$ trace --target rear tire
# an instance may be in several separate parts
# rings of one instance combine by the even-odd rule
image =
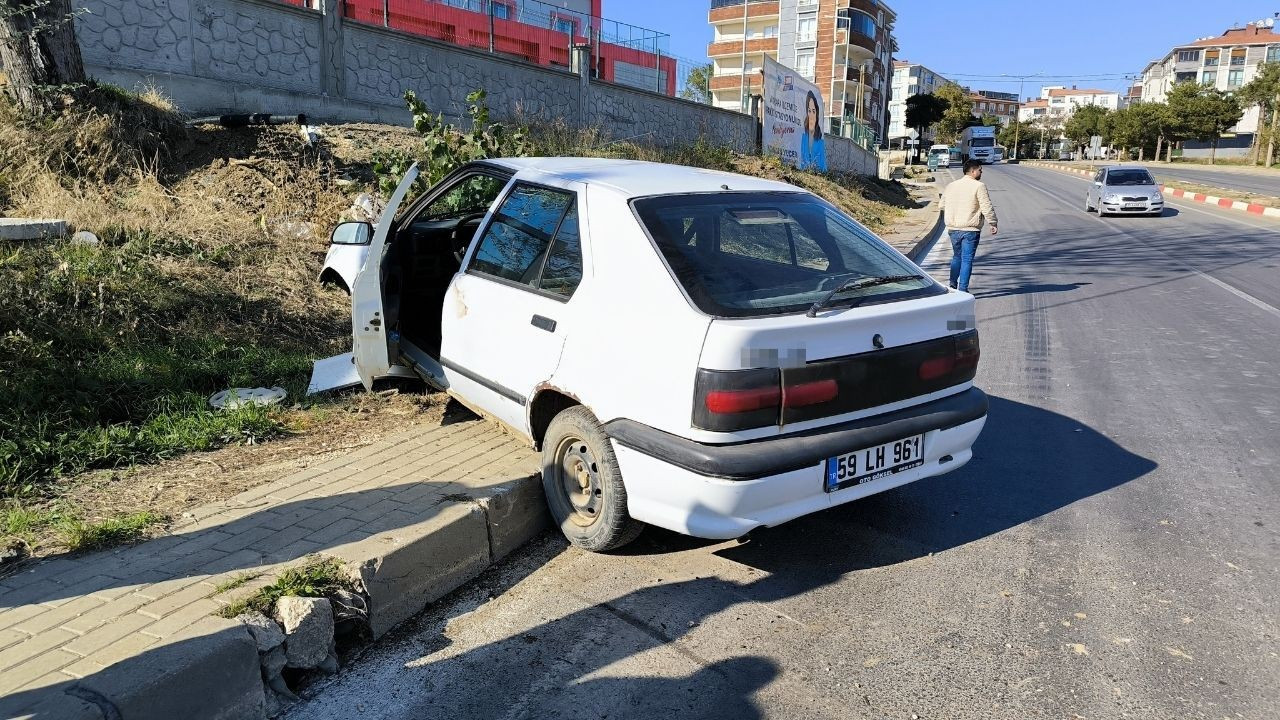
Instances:
[[[612,445],[594,415],[584,406],[573,406],[561,411],[551,422],[542,443],[542,481],[548,507],[553,519],[567,539],[574,545],[592,552],[604,552],[624,546],[640,535],[645,525],[629,517],[627,510],[627,494]]]

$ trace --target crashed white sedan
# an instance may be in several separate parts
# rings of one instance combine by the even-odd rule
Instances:
[[[693,168],[627,161],[571,158],[522,158],[470,162],[406,207],[400,206],[418,171],[411,168],[377,226],[346,222],[334,231],[337,243],[368,242],[367,258],[352,284],[354,352],[317,363],[312,390],[400,375],[417,375],[470,408],[513,429],[543,453],[543,486],[552,515],[571,542],[596,552],[616,548],[635,538],[645,523],[704,538],[730,538],[965,465],[986,418],[988,398],[972,384],[980,354],[972,296],[944,288],[872,233],[822,199],[787,184]]]

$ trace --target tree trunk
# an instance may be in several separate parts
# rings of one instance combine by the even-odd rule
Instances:
[[[1167,153],[1166,162],[1172,163],[1172,152],[1174,148],[1174,142],[1170,141],[1167,145],[1166,151]]]
[[[1211,148],[1211,152],[1209,164],[1214,165],[1215,163],[1216,151],[1219,139],[1215,137],[1212,142]]]
[[[50,91],[63,86],[83,85],[86,79],[80,48],[75,35],[70,0],[0,0],[0,60],[7,78],[8,93],[21,110],[31,113],[45,113],[54,109],[55,99]]]
[[[1268,145],[1266,159],[1267,168],[1274,164],[1275,156],[1275,149],[1277,133],[1280,132],[1280,94],[1278,94],[1272,110],[1271,127],[1268,138]]]
[[[1163,145],[1163,135],[1159,135],[1157,139],[1157,145],[1155,151],[1154,160],[1159,161]]]
[[[1138,162],[1141,163],[1144,161],[1145,147],[1143,146],[1139,146],[1139,151]]]

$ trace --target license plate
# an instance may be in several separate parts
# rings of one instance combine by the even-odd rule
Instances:
[[[1123,208],[1141,208],[1145,207],[1145,203],[1137,202],[1127,202],[1123,204]]]
[[[923,465],[923,434],[921,434],[829,458],[826,462],[824,488],[828,493],[842,489],[871,482]]]

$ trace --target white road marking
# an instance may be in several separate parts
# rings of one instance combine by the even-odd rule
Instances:
[[[1097,221],[1110,228],[1138,242],[1169,259],[1186,270],[1273,315],[1280,318],[1280,309],[1273,306],[1225,282],[1204,273],[1181,260],[1164,252],[1148,243],[1140,237],[1106,222],[1103,218],[1089,214],[1090,219]],[[1027,182],[1026,186],[1070,206],[1070,202],[1062,197]],[[1215,218],[1220,216],[1205,212],[1205,214]],[[1261,229],[1256,226],[1248,225],[1253,229]],[[1221,219],[1236,219],[1225,217]]]

